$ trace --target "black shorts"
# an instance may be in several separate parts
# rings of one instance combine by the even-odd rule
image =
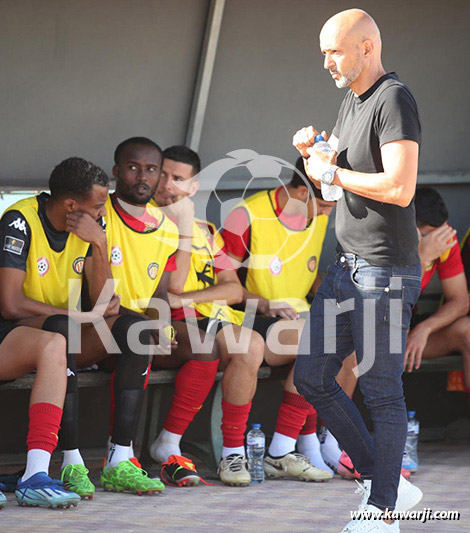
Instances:
[[[17,327],[18,327],[18,325],[10,321],[0,318],[0,345],[6,337],[11,331]]]
[[[209,333],[216,336],[219,331],[224,327],[232,323],[215,318],[204,317],[197,319],[197,327],[207,333]]]
[[[197,320],[197,324],[200,329],[215,336],[220,330],[231,323],[226,321],[213,318],[204,317]],[[254,324],[253,322],[252,330],[258,332],[266,341],[268,330],[272,325],[280,320],[280,317],[267,317],[263,315],[255,315]]]
[[[271,326],[281,320],[281,317],[268,317],[263,315],[257,314],[254,319],[252,330],[260,334],[265,341],[266,341],[269,330]],[[197,324],[200,329],[215,336],[222,328],[232,323],[214,318],[213,318],[204,317],[197,320]],[[299,318],[306,318],[307,313],[302,313]]]
[[[268,317],[263,315],[257,314],[255,317],[254,323],[252,329],[260,334],[263,338],[266,342],[266,340],[270,327],[277,322],[283,318],[279,317]],[[308,312],[299,313],[299,319],[306,319],[308,316]]]
[[[413,314],[411,318],[410,327],[410,329],[412,329],[420,323],[427,319],[433,313],[424,313],[422,314]]]
[[[3,341],[11,331],[17,327],[18,327],[18,325],[10,321],[5,320],[1,318],[0,319],[0,345]],[[0,385],[14,381],[15,380],[0,380]]]

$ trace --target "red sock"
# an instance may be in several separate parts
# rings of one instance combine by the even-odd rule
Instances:
[[[239,447],[244,445],[244,437],[247,425],[247,423],[252,403],[241,405],[232,404],[222,399],[222,410],[223,412],[221,428],[223,435],[223,444],[225,447],[234,448]]]
[[[184,364],[178,373],[175,382],[175,391],[172,403],[163,428],[167,430],[182,436],[187,428],[201,408],[214,383],[217,371],[219,361],[201,361],[191,360]]]
[[[42,449],[52,454],[56,447],[58,442],[58,435],[63,412],[61,408],[49,403],[35,403],[29,409],[29,427],[27,439],[27,447],[28,451],[34,449]]]
[[[314,433],[316,433],[317,427],[317,413],[315,409],[310,404],[310,409],[303,427],[301,431],[300,432],[301,435],[306,435]]]
[[[284,391],[281,405],[279,409],[275,430],[275,432],[297,439],[309,413],[311,405],[301,395],[285,391]]]
[[[112,436],[114,423],[115,401],[114,387],[115,371],[114,369],[111,376],[110,387],[110,412],[109,431],[109,435]],[[144,392],[148,384],[151,368],[150,364],[147,369],[147,373],[145,378],[144,387]]]

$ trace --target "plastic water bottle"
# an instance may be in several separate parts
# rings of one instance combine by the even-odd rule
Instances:
[[[322,181],[321,186],[322,196],[325,201],[336,201],[340,199],[343,195],[343,189],[338,186],[333,184],[329,185],[325,184]],[[331,146],[327,143],[322,135],[317,135],[315,138],[314,150],[320,152],[327,153],[331,152]]]
[[[412,472],[416,472],[418,468],[418,449],[417,451],[419,432],[419,423],[417,420],[415,411],[407,411],[408,419],[408,425],[407,436],[403,458],[402,467]]]
[[[248,469],[251,476],[251,483],[264,483],[265,478],[263,462],[265,451],[265,436],[261,429],[260,424],[252,424],[252,428],[247,435],[247,447]]]

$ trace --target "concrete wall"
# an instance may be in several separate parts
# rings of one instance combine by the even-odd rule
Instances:
[[[137,134],[149,135],[163,146],[184,141],[209,0],[142,0],[136,3],[124,0],[44,0],[38,3],[24,0],[3,0],[0,27],[0,106],[3,124],[0,134],[0,185],[44,185],[53,165],[69,155],[81,155],[110,170],[114,145],[124,138]],[[206,165],[236,148],[247,148],[293,161],[296,153],[291,146],[291,134],[299,127],[310,122],[330,131],[344,92],[337,89],[323,68],[317,35],[324,21],[335,12],[352,6],[350,1],[298,0],[227,0],[200,151]],[[423,120],[424,138],[421,161],[421,171],[470,170],[470,151],[465,148],[469,133],[470,100],[464,96],[468,81],[468,49],[465,45],[470,15],[470,1],[450,0],[443,6],[442,2],[426,0],[383,2],[363,0],[358,5],[373,14],[382,30],[385,68],[396,71],[409,84],[418,102]]]

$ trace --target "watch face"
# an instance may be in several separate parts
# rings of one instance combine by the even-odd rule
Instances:
[[[322,177],[322,181],[327,184],[330,185],[332,182],[334,178],[334,173],[330,170],[326,170],[328,171],[325,171]]]

